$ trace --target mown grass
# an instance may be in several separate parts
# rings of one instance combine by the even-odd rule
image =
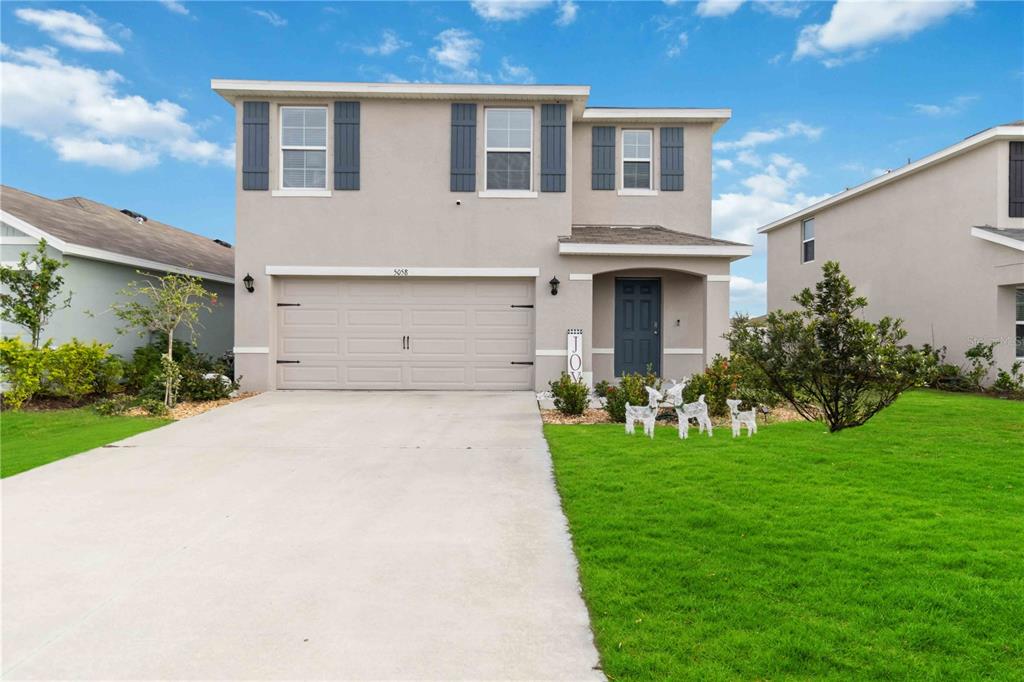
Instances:
[[[145,417],[101,416],[89,408],[39,411],[3,412],[0,416],[0,477],[6,477],[170,423],[171,420]]]
[[[822,425],[803,422],[767,425],[753,438],[732,439],[727,428],[718,429],[713,440],[692,432],[688,441],[679,441],[674,428],[658,427],[655,440],[625,436],[621,425],[545,426],[558,484],[580,566],[581,581],[605,671],[610,679],[1024,679],[1024,403],[923,391],[911,393],[864,426],[830,435]]]

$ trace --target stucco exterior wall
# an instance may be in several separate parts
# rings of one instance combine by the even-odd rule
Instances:
[[[58,344],[77,338],[82,341],[95,340],[113,345],[112,352],[128,359],[136,347],[148,343],[150,334],[140,337],[134,332],[119,335],[116,330],[122,324],[110,309],[111,304],[120,298],[116,293],[133,281],[142,279],[133,267],[72,256],[62,256],[69,266],[60,272],[65,281],[64,293],[71,291],[71,307],[56,312],[44,331],[43,340],[50,338]],[[206,281],[203,286],[218,294],[219,305],[210,313],[202,313],[200,319],[203,326],[199,329],[198,347],[201,352],[220,355],[231,349],[233,340],[233,287],[228,284]],[[21,251],[34,251],[35,245],[2,245],[3,262],[17,261]],[[28,341],[28,333],[21,327],[3,321],[2,336],[20,336]],[[48,246],[48,255],[53,258],[62,259],[61,253]]]
[[[684,130],[684,190],[678,191],[660,192],[660,124],[626,124],[577,122],[572,131],[573,155],[580,171],[571,177],[573,192],[573,221],[579,224],[655,225],[711,237],[711,209],[712,125],[708,123],[688,123],[682,126]],[[619,196],[622,185],[622,131],[626,130],[652,130],[652,184],[657,196]],[[595,125],[616,127],[616,190],[593,190],[591,176],[592,142],[592,129]]]
[[[1013,320],[1012,297],[1000,293],[996,280],[998,270],[1024,262],[1024,253],[970,236],[972,225],[1013,226],[1007,216],[1007,142],[998,140],[849,200],[815,213],[815,262],[801,263],[800,224],[795,222],[768,232],[768,309],[794,309],[791,296],[819,280],[821,267],[827,260],[836,260],[869,304],[867,314],[871,319],[887,315],[903,318],[910,343],[947,346],[951,362],[963,362],[963,352],[979,341],[1000,340],[996,350],[1000,367],[1010,365],[1014,351],[1013,326],[1004,320]]]

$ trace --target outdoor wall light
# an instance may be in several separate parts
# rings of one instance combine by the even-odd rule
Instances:
[[[558,294],[558,290],[560,283],[556,275],[549,282],[551,289],[551,295],[555,296]]]
[[[246,290],[251,294],[254,290],[254,278],[248,273],[243,279],[243,283]]]

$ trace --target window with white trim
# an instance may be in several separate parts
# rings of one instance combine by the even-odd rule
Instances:
[[[653,133],[649,130],[624,130],[622,136],[622,173],[624,189],[652,189],[651,182],[652,178],[651,167]]]
[[[532,175],[533,110],[526,108],[509,109],[505,108],[486,108],[485,115],[486,190],[513,190],[530,191]]]
[[[801,225],[801,252],[802,262],[806,263],[814,261],[815,255],[814,218],[810,218],[803,221]]]
[[[1016,327],[1015,331],[1016,349],[1016,358],[1024,358],[1024,289],[1016,289]]]
[[[289,106],[280,108],[281,128],[281,189],[327,189],[327,107],[297,107]]]

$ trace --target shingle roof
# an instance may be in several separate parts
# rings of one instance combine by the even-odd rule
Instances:
[[[560,236],[558,242],[565,243],[592,244],[626,244],[649,245],[691,246],[750,246],[745,244],[702,236],[690,233],[676,231],[657,225],[572,225],[572,236]]]
[[[65,242],[168,265],[229,277],[234,277],[234,250],[221,245],[208,238],[150,219],[140,223],[117,209],[82,197],[53,200],[0,184],[0,209]]]
[[[995,234],[1019,241],[1024,242],[1024,228],[1002,228],[986,225],[981,226],[974,226],[978,229],[984,230]]]

